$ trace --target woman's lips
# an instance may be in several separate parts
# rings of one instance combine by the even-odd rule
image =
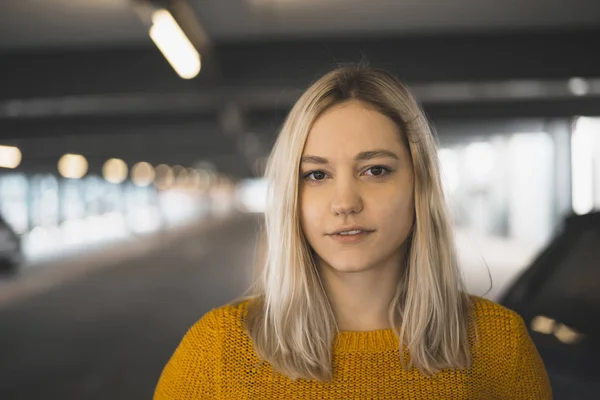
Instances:
[[[369,235],[373,233],[372,231],[362,231],[357,234],[348,235],[336,234],[327,235],[332,239],[340,243],[347,244],[351,244],[358,243],[366,239]]]

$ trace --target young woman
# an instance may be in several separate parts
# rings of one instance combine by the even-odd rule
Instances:
[[[411,94],[395,77],[384,71],[363,67],[343,67],[326,74],[306,91],[292,109],[280,133],[269,160],[266,175],[270,185],[265,230],[266,257],[251,297],[210,311],[188,331],[163,372],[155,392],[155,400],[180,399],[551,399],[551,390],[545,368],[520,316],[494,303],[466,293],[460,277],[449,219],[439,174],[435,139],[420,108]]]

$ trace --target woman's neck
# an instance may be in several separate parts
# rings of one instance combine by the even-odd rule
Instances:
[[[340,331],[370,331],[391,328],[389,320],[389,307],[396,292],[401,272],[400,263],[396,260],[390,260],[387,264],[358,272],[340,272],[322,262],[319,266],[319,272],[326,292],[330,302]]]

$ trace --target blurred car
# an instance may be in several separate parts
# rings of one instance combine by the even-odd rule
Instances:
[[[600,399],[600,304],[600,212],[579,216],[568,216],[560,231],[534,261],[515,281],[499,300],[501,304],[518,312],[524,319],[549,373],[555,399]]]
[[[20,236],[16,234],[9,224],[0,216],[0,273],[7,273],[12,274],[17,272],[22,261],[21,244]]]

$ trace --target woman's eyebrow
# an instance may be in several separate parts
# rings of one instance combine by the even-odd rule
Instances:
[[[301,163],[321,164],[328,164],[329,162],[326,158],[315,156],[310,155],[306,155],[301,158]]]
[[[399,159],[398,155],[391,151],[383,149],[376,149],[374,150],[362,152],[356,155],[355,158],[356,161],[364,161],[373,159],[378,158],[391,158],[396,160],[400,160]]]
[[[371,160],[377,158],[391,158],[399,161],[399,157],[394,153],[388,150],[382,149],[373,149],[375,150],[366,151],[358,153],[354,158],[357,161],[364,161]],[[301,158],[301,163],[321,164],[324,165],[330,163],[327,159],[323,157],[311,155],[306,155]]]

